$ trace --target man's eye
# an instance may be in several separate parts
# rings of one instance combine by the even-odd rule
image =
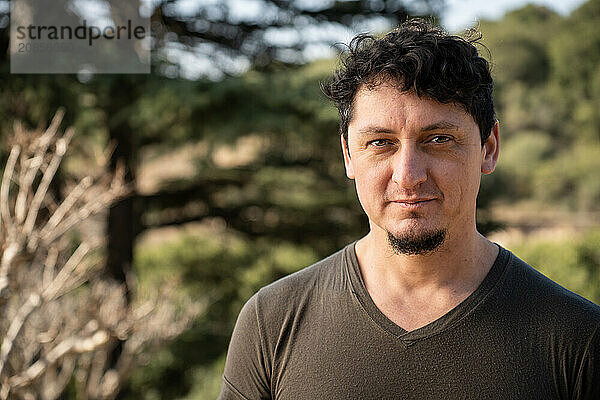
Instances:
[[[430,139],[431,142],[441,144],[441,143],[445,143],[451,140],[452,140],[452,138],[448,136],[442,135],[437,135]]]
[[[383,139],[378,139],[376,140],[371,141],[367,144],[377,147],[382,147],[387,145],[390,143],[389,140]]]

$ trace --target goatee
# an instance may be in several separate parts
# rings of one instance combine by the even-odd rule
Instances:
[[[445,239],[446,235],[446,229],[436,231],[417,234],[418,233],[411,232],[402,236],[395,236],[390,232],[388,232],[388,242],[395,254],[402,255],[422,255],[431,253],[441,246]]]

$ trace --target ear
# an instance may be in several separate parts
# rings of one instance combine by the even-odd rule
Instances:
[[[343,134],[340,134],[340,138],[345,167],[347,177],[351,179],[354,179],[355,177],[352,164],[352,160],[351,160],[347,144]]]
[[[490,134],[490,135],[484,144],[482,151],[482,156],[481,173],[486,174],[491,174],[495,169],[498,159],[500,146],[499,139],[499,123],[497,119]]]

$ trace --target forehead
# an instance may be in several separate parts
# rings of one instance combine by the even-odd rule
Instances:
[[[358,90],[353,103],[352,117],[349,124],[349,131],[359,130],[368,125],[380,126],[390,130],[418,129],[433,124],[440,124],[454,125],[464,130],[471,130],[477,128],[476,123],[470,114],[466,112],[462,106],[454,103],[441,103],[424,96],[419,97],[414,91],[402,91],[395,85],[388,83],[383,83],[374,87],[363,86]]]

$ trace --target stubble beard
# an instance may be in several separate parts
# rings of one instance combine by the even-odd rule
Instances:
[[[432,253],[438,249],[443,243],[446,237],[447,231],[446,229],[442,229],[420,232],[410,229],[409,231],[397,236],[388,231],[387,234],[387,240],[389,245],[396,255],[423,255]]]

